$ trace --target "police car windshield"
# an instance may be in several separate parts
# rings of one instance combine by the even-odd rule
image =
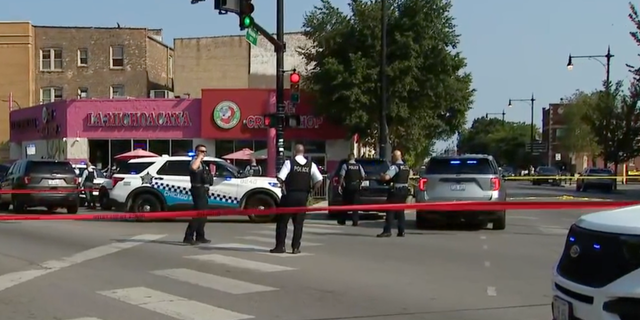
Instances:
[[[426,167],[425,174],[430,175],[449,175],[472,174],[496,174],[489,160],[485,158],[431,158]]]

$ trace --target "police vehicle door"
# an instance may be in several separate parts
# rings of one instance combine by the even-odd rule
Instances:
[[[157,171],[152,180],[151,186],[159,191],[164,197],[166,202],[169,207],[191,207],[193,204],[190,192],[189,170],[190,164],[190,160],[167,160]]]
[[[207,167],[215,166],[216,169],[214,173],[213,184],[210,188],[209,193],[209,205],[216,208],[225,207],[239,207],[239,201],[241,197],[238,193],[238,172],[233,172],[238,170],[238,169],[219,160],[207,160],[206,158],[204,162]]]

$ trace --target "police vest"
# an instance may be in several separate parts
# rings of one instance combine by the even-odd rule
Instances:
[[[362,176],[361,167],[359,164],[355,163],[346,163],[345,166],[346,166],[346,170],[344,178],[345,185],[349,186],[350,185],[358,184],[362,181],[364,177]]]
[[[262,170],[260,166],[256,165],[251,165],[250,164],[248,172],[253,176],[258,176],[262,175]]]
[[[213,177],[207,166],[204,165],[204,163],[201,163],[201,170],[196,170],[198,171],[191,170],[189,171],[190,183],[192,187],[195,186],[199,186],[212,185],[213,183]]]
[[[406,186],[408,185],[411,172],[410,168],[403,163],[401,164],[394,164],[398,169],[399,171],[395,174],[391,180],[392,184],[395,185],[399,185],[399,187]]]
[[[96,177],[95,172],[95,170],[91,171],[90,172],[87,168],[87,174],[85,178],[84,183],[93,183]]]
[[[303,165],[298,162],[293,158],[290,162],[291,167],[290,171],[284,181],[285,190],[288,192],[304,192],[309,193],[311,190],[311,171],[313,163],[309,160]]]

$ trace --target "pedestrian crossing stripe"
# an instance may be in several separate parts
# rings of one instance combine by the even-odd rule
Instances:
[[[255,318],[252,316],[238,313],[206,304],[143,287],[134,287],[121,289],[96,292],[99,294],[132,305],[136,306],[180,320],[191,320],[195,319],[202,320],[243,320]]]
[[[101,320],[103,319],[92,317],[82,317],[84,318],[80,318],[70,319],[71,320]]]
[[[216,244],[206,245],[207,248],[230,251],[245,252],[250,252],[269,255],[269,256],[280,257],[293,257],[308,256],[313,254],[307,253],[291,254],[287,253],[279,254],[273,254],[268,251],[272,248],[260,246],[251,245],[236,243],[227,243],[225,244]]]
[[[275,236],[275,231],[261,230],[263,231],[251,231],[251,233],[258,234],[266,235]],[[319,239],[323,236],[317,235],[310,234],[312,235],[310,235],[303,233],[303,240],[306,239]],[[290,240],[292,235],[292,231],[290,229],[287,234],[287,238]],[[274,240],[275,242],[275,238],[273,238]]]
[[[263,237],[251,236],[244,236],[242,237],[236,237],[239,239],[267,243],[274,243],[276,239],[272,238]],[[320,246],[323,244],[308,242],[304,241],[303,244],[305,247],[310,246]]]
[[[306,225],[303,229],[303,238],[305,233],[326,234],[339,234],[344,233],[344,231],[335,229],[336,228],[326,227],[315,228],[315,224],[314,227],[306,227]],[[288,228],[289,231],[293,230],[293,226],[289,225]],[[343,229],[345,227],[343,227],[339,229]],[[275,231],[271,233],[274,234]]]
[[[266,273],[271,272],[292,271],[297,269],[289,267],[249,260],[228,256],[217,254],[208,254],[204,255],[185,256],[185,258],[193,259],[212,263],[231,267],[259,272],[264,272]]]
[[[261,292],[274,291],[279,289],[246,282],[229,278],[223,277],[188,269],[169,269],[167,270],[159,270],[150,272],[153,274],[170,278],[176,280],[200,286],[235,295]]]

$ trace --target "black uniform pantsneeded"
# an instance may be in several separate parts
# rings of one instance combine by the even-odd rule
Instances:
[[[391,187],[387,197],[387,203],[392,204],[405,204],[409,194],[408,184],[411,171],[409,167],[402,163],[397,163],[392,166],[396,166],[397,171],[393,176],[391,180]],[[385,223],[383,231],[379,236],[383,237],[387,237],[391,235],[391,228],[393,221],[397,219],[398,236],[404,237],[405,233],[405,213],[403,208],[399,210],[389,210],[386,215]]]
[[[357,163],[345,163],[346,169],[344,177],[344,186],[342,192],[342,205],[353,205],[357,203],[363,178],[361,168]],[[351,211],[343,211],[338,220],[338,224],[345,224],[350,213],[351,215],[351,219],[354,226],[358,224],[359,220],[359,213],[356,209]]]
[[[213,184],[213,176],[207,167],[203,163],[200,169],[195,171],[191,169],[190,174],[191,190],[190,190],[193,202],[193,209],[199,211],[208,209],[208,186]],[[194,244],[199,243],[207,243],[210,241],[206,239],[204,229],[208,218],[204,216],[193,217],[189,223],[185,232],[184,241],[186,243]]]
[[[311,189],[311,170],[313,163],[309,160],[303,165],[292,159],[291,162],[291,169],[284,181],[284,185],[285,193],[282,197],[280,203],[280,207],[306,207]],[[304,220],[307,213],[296,213],[294,214],[282,214],[278,215],[276,230],[276,246],[273,251],[275,253],[284,252],[287,233],[287,228],[289,220],[293,221],[294,226],[292,243],[291,245],[294,252],[300,249]]]

